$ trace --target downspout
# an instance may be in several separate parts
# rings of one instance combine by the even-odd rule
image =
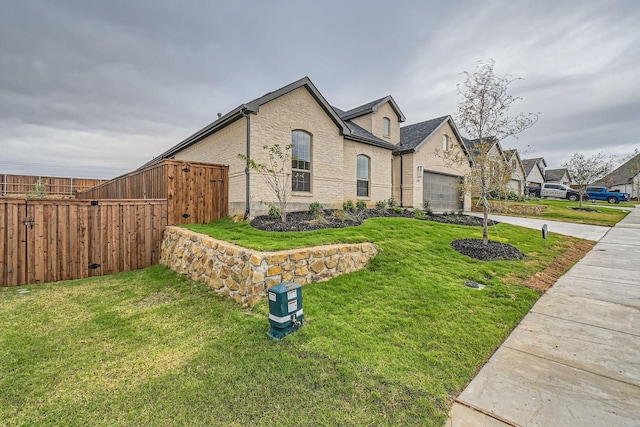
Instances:
[[[250,174],[249,161],[251,154],[250,147],[251,125],[250,114],[247,109],[243,109],[242,112],[243,115],[246,119],[246,156],[247,160],[245,168],[246,181],[245,208],[244,220],[248,220],[250,216]]]
[[[400,156],[400,206],[403,207],[404,207],[403,202],[403,157],[401,153]]]

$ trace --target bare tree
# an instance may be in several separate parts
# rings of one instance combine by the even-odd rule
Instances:
[[[291,144],[283,146],[279,144],[269,145],[261,147],[268,152],[268,159],[266,163],[260,163],[250,158],[243,154],[238,155],[241,159],[245,160],[248,168],[257,171],[261,176],[277,200],[277,204],[270,201],[260,201],[271,208],[275,208],[279,211],[280,217],[282,222],[286,222],[287,209],[292,193],[290,168],[291,166],[291,152],[293,145]]]
[[[576,152],[562,166],[566,168],[572,179],[572,183],[578,186],[580,195],[579,202],[580,209],[582,206],[582,202],[586,187],[607,175],[612,169],[615,161],[615,157],[607,156],[602,152],[593,155],[587,158],[581,153]]]
[[[494,144],[517,134],[534,125],[538,119],[538,115],[521,113],[514,116],[508,115],[511,105],[522,98],[513,96],[508,93],[509,86],[517,80],[508,75],[503,77],[494,74],[494,60],[479,63],[473,73],[464,72],[466,79],[463,84],[458,84],[458,94],[463,98],[459,101],[456,117],[458,123],[475,142],[472,155],[474,164],[469,175],[465,177],[464,182],[480,196],[480,202],[483,207],[483,243],[488,246],[488,223],[489,205],[487,199],[489,192],[495,187],[504,188],[510,176],[507,164],[503,167],[490,152]]]

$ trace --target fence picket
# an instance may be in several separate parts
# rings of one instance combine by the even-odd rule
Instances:
[[[164,228],[167,224],[167,200],[134,200],[100,201],[97,206],[86,200],[54,200],[50,199],[28,200],[28,207],[24,200],[10,199],[0,199],[0,286],[10,286],[75,279],[146,267],[159,262],[161,242]],[[24,223],[25,219],[33,219],[33,229]],[[99,268],[88,268],[93,264],[100,264]]]

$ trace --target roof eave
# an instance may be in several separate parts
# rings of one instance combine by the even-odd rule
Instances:
[[[388,144],[385,142],[381,142],[375,141],[365,138],[360,137],[352,134],[346,135],[345,133],[344,138],[346,139],[366,144],[390,150],[394,150],[396,146],[389,146],[393,144],[386,145]]]

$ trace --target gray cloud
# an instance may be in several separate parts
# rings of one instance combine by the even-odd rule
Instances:
[[[635,28],[640,12],[636,1],[521,1],[384,2],[380,1],[171,2],[167,1],[6,1],[0,7],[0,171],[61,175],[110,177],[137,167],[237,105],[308,75],[331,103],[347,109],[391,93],[412,123],[455,112],[457,100],[456,84],[463,82],[462,71],[472,71],[478,59],[496,59],[496,72],[525,78],[513,83],[512,92],[522,97],[518,111],[541,112],[539,123],[505,146],[523,148],[532,144],[536,156],[544,156],[551,166],[559,166],[572,152],[625,154],[637,147],[640,128],[640,94],[634,88],[640,69],[640,35]]]

